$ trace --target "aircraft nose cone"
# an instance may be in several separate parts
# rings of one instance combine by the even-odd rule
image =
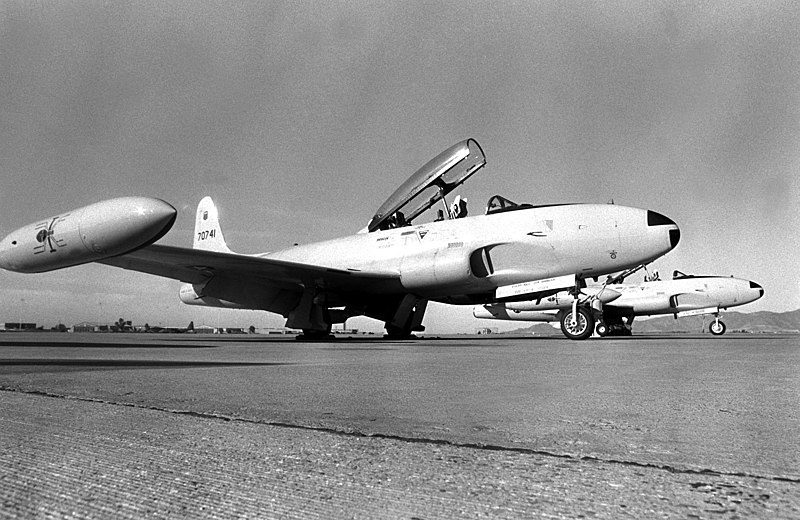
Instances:
[[[759,294],[758,298],[762,297],[764,293],[764,291],[763,287],[758,284],[754,282],[750,281],[749,284],[750,285],[750,289],[753,289],[758,290]]]
[[[604,304],[608,303],[620,297],[621,293],[608,287],[604,287],[600,288],[584,288],[581,292],[587,295],[595,296]]]
[[[10,235],[3,239],[0,243],[0,268],[7,269],[11,267],[10,260],[9,262],[12,247],[16,245]]]
[[[648,210],[647,213],[647,222],[649,227],[662,226],[670,226],[674,229],[669,229],[669,237],[672,250],[676,247],[680,240],[681,233],[676,223],[672,220],[664,215],[654,211]]]
[[[607,287],[603,291],[601,299],[602,303],[608,303],[613,301],[617,299],[623,294]]]

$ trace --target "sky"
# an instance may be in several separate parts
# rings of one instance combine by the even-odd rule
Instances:
[[[164,199],[180,210],[175,226],[160,243],[190,247],[196,204],[208,194],[217,201],[228,246],[239,253],[257,253],[351,234],[364,227],[378,207],[410,174],[447,147],[470,136],[482,145],[488,164],[459,191],[478,209],[494,194],[533,204],[568,202],[614,203],[652,209],[673,218],[683,231],[679,247],[649,266],[668,277],[675,268],[686,273],[732,275],[757,281],[766,289],[763,299],[736,310],[784,312],[800,308],[800,30],[800,5],[792,1],[417,2],[155,2],[0,2],[0,235],[25,224],[107,198],[140,194]],[[132,319],[135,323],[282,326],[283,320],[272,313],[191,308],[178,301],[179,282],[97,265],[86,265],[46,274],[26,275],[0,271],[0,321],[34,321],[45,324]],[[461,332],[503,324],[471,319],[471,309],[431,305],[424,321],[430,333]],[[381,323],[358,318],[347,325],[381,331]]]

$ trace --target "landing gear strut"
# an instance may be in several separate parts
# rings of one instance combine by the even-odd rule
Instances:
[[[422,321],[428,302],[426,299],[417,297],[411,294],[407,294],[402,299],[393,313],[392,319],[386,322],[385,327],[387,333],[385,337],[388,339],[410,339],[414,337],[412,332],[420,332],[425,330]]]
[[[568,339],[575,340],[583,340],[589,338],[595,330],[595,324],[597,321],[597,333],[602,336],[606,334],[608,330],[602,319],[602,302],[595,296],[586,296],[582,299],[581,287],[585,287],[585,283],[580,278],[576,277],[576,283],[574,288],[569,292],[573,297],[571,308],[562,313],[560,322],[562,332]]]
[[[717,316],[714,322],[710,323],[709,327],[709,331],[714,335],[721,335],[725,333],[726,327],[724,323]]]
[[[571,311],[564,313],[561,319],[561,330],[568,339],[577,340],[583,340],[590,337],[594,328],[594,318],[591,311],[584,306],[574,305]]]

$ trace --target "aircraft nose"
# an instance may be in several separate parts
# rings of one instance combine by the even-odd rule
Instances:
[[[16,245],[16,241],[9,235],[0,241],[0,268],[9,269],[10,265],[10,261],[11,251],[12,247]]]
[[[649,227],[662,226],[671,226],[674,228],[669,230],[669,236],[672,250],[676,247],[680,239],[680,231],[677,225],[674,221],[660,213],[648,209],[647,214],[647,222]]]
[[[759,295],[758,298],[762,297],[764,293],[764,291],[763,287],[756,283],[752,281],[749,282],[750,288],[751,289],[759,290],[758,291]]]

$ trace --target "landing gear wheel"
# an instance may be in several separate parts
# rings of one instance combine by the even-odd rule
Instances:
[[[336,338],[331,334],[330,330],[325,331],[312,329],[303,329],[303,333],[294,338],[299,341],[312,342],[325,342],[330,341]]]
[[[725,333],[726,329],[724,322],[716,320],[709,325],[709,331],[714,335],[721,335]]]
[[[412,339],[415,337],[412,333],[412,331],[406,328],[387,325],[385,328],[387,332],[384,338],[394,340],[403,340]]]
[[[604,337],[609,334],[609,329],[607,325],[602,321],[598,321],[595,327],[595,331],[600,337]]]
[[[594,328],[594,319],[591,312],[587,309],[581,306],[577,307],[576,323],[572,325],[572,311],[565,312],[561,320],[561,329],[563,333],[568,339],[577,340],[583,340],[590,337]]]

